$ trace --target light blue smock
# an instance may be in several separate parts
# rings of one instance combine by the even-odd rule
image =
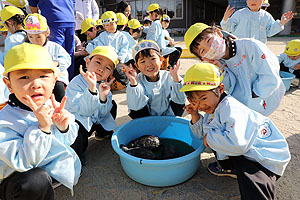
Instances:
[[[126,89],[127,97],[128,108],[135,111],[139,110],[143,108],[147,105],[150,115],[155,116],[174,116],[173,112],[170,105],[170,101],[179,104],[184,104],[186,100],[185,94],[179,90],[183,87],[183,79],[178,83],[173,81],[169,71],[163,70],[159,70],[159,80],[155,82],[149,82],[146,78],[146,76],[141,73],[138,74],[138,82],[137,86],[133,87],[128,84]]]
[[[108,131],[113,130],[117,128],[116,122],[110,112],[112,108],[112,93],[110,92],[107,97],[107,101],[104,103],[100,102],[99,92],[98,90],[99,84],[97,84],[97,94],[93,95],[89,90],[89,84],[85,80],[81,74],[80,74],[73,78],[67,87],[66,90],[67,101],[66,102],[65,109],[74,114],[76,119],[82,124],[87,131],[90,131],[91,127],[95,123],[101,124],[104,129]]]
[[[73,191],[73,187],[78,181],[81,170],[81,163],[76,153],[70,146],[76,139],[78,131],[78,125],[75,121],[75,117],[70,114],[69,123],[69,130],[65,133],[61,133],[53,123],[51,127],[51,134],[47,134],[40,130],[38,121],[32,111],[28,111],[17,107],[6,105],[0,112],[0,182],[16,171],[20,172],[24,172],[37,167],[45,169],[49,174],[52,177]]]
[[[239,38],[253,38],[259,40],[264,43],[268,42],[267,41],[267,37],[271,37],[284,29],[285,27],[280,24],[280,20],[274,20],[271,14],[266,11],[261,9],[257,12],[253,12],[248,8],[244,8],[239,10],[238,10],[230,17],[226,23],[222,20],[220,24],[224,30],[229,32],[233,34]]]
[[[110,33],[106,31],[105,31],[95,38],[87,45],[86,50],[90,55],[94,49],[98,46],[109,46],[113,47],[115,51],[118,55],[119,61],[121,63],[125,63],[125,61],[128,55],[126,54],[130,53],[131,55],[131,52],[128,52],[128,49],[129,43],[126,37],[122,32],[118,31],[117,31],[114,33]]]
[[[266,45],[259,41],[254,39],[236,39],[236,55],[228,60],[222,59],[235,77],[235,84],[229,94],[250,108],[266,116],[270,115],[279,105],[285,93],[285,87],[279,75],[280,66],[277,57],[269,49]],[[258,98],[252,98],[252,91],[258,96]]]
[[[137,42],[129,33],[125,31],[121,31],[126,37],[129,43],[128,48],[128,52],[126,60],[125,58],[125,63],[130,60],[133,59],[132,56],[132,52],[133,48],[137,43]]]
[[[199,138],[203,138],[206,134],[207,145],[217,152],[217,159],[220,160],[226,159],[230,156],[238,156],[242,155],[249,160],[257,162],[267,169],[278,175],[282,176],[287,165],[291,158],[288,145],[284,137],[269,118],[262,115],[250,109],[231,96],[226,96],[218,105],[213,114],[200,115],[200,119],[193,126],[190,122],[190,127],[194,135]]]
[[[282,63],[286,66],[284,67],[288,67],[289,68],[289,72],[292,73],[294,72],[294,67],[295,65],[300,63],[300,58],[299,58],[295,60],[290,59],[287,55],[288,54],[283,53],[279,55],[278,58],[279,63]]]
[[[47,49],[52,58],[53,61],[57,61],[59,64],[59,66],[58,66],[60,74],[59,75],[58,80],[66,84],[66,86],[69,82],[69,78],[67,69],[68,69],[71,64],[71,57],[63,47],[55,42],[49,41],[47,41],[45,45],[43,47]]]
[[[162,56],[165,56],[172,53],[173,52],[177,50],[175,47],[167,47],[165,39],[163,32],[163,30],[161,24],[159,20],[154,20],[156,21],[153,21],[150,27],[146,37],[147,40],[152,40],[156,42],[159,46],[160,47]]]

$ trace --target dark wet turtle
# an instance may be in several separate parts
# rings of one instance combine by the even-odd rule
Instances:
[[[129,148],[122,144],[121,143],[120,147],[123,151],[131,155],[139,158],[150,159],[156,159],[156,155],[150,150],[145,148],[139,147]]]
[[[158,148],[160,145],[160,139],[156,136],[150,135],[146,135],[141,137],[140,137],[136,139],[135,140],[130,142],[127,146],[128,148],[143,147],[141,148],[153,149]]]

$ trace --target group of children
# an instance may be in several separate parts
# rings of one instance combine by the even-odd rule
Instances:
[[[61,48],[47,40],[50,31],[43,16],[36,14],[28,15],[25,19],[20,11],[8,6],[1,11],[1,17],[10,33],[11,41],[17,41],[4,54],[3,80],[9,91],[8,103],[0,112],[0,146],[2,150],[0,156],[0,199],[9,199],[16,194],[27,199],[54,199],[55,196],[51,181],[56,180],[72,190],[80,175],[82,165],[87,165],[85,153],[88,145],[88,138],[94,131],[96,140],[101,140],[112,135],[117,126],[115,122],[117,107],[111,92],[111,85],[115,79],[127,86],[126,90],[129,115],[132,119],[153,115],[160,116],[166,115],[183,116],[184,109],[191,115],[190,128],[197,137],[202,138],[205,145],[213,150],[218,162],[209,164],[208,169],[213,175],[237,177],[242,199],[275,199],[275,182],[283,173],[290,159],[288,145],[284,137],[268,117],[279,105],[286,90],[279,75],[280,64],[276,56],[261,42],[255,39],[242,38],[238,39],[231,36],[224,36],[218,28],[201,23],[194,24],[187,31],[184,37],[187,48],[203,62],[191,67],[186,73],[183,80],[179,75],[181,49],[173,47],[175,43],[163,30],[171,19],[166,15],[162,15],[158,4],[151,4],[148,9],[152,23],[147,32],[146,40],[138,41],[143,28],[139,21],[132,18],[129,22],[123,15],[108,11],[102,14],[100,21],[84,19],[80,30],[92,40],[83,48],[86,65],[79,68],[79,74],[69,82],[65,75],[66,66],[69,65],[69,58]],[[299,61],[299,40],[290,43],[285,51],[286,57]],[[261,6],[263,0],[247,0],[247,12],[262,12],[254,6]],[[165,57],[169,58],[170,70],[160,70]],[[288,62],[283,62],[285,68],[291,66]],[[293,14],[286,14],[284,18],[290,18]],[[228,7],[224,16],[231,12]],[[204,116],[200,115],[199,110],[205,112]],[[230,18],[222,21],[230,23]],[[264,18],[259,18],[259,22],[264,22]],[[245,17],[243,20],[254,21]],[[27,37],[30,43],[24,42]],[[264,27],[265,32],[270,28]],[[55,86],[59,92],[55,93]]]

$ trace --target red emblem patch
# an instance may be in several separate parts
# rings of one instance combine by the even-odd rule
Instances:
[[[264,53],[261,57],[263,59],[267,58],[266,57]]]

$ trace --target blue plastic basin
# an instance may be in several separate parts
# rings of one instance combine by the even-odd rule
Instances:
[[[280,77],[281,77],[284,84],[286,88],[286,91],[288,91],[290,87],[291,83],[291,82],[296,76],[293,74],[288,72],[280,71]]]
[[[111,140],[113,149],[120,157],[121,164],[126,174],[135,181],[145,185],[160,187],[175,185],[184,182],[193,176],[198,169],[200,162],[200,154],[204,149],[203,140],[195,137],[189,127],[189,121],[186,119],[178,117],[166,116],[153,116],[132,120],[119,127],[114,133]],[[167,160],[153,160],[138,158],[130,155],[126,153],[120,148],[120,144],[124,144],[126,145],[133,140],[145,135],[154,135],[163,138],[167,138],[180,140],[192,146],[195,150],[191,153],[181,157]]]

